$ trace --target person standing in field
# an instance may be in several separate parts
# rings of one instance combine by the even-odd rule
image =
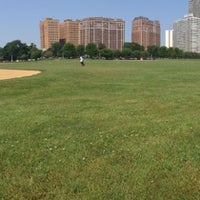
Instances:
[[[80,58],[80,62],[82,66],[86,65],[84,63],[84,59],[81,55]]]

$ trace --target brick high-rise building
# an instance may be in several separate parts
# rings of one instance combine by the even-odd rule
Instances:
[[[115,50],[121,50],[124,44],[125,36],[125,22],[121,19],[115,19],[99,17],[90,17],[92,18],[87,18],[80,20],[72,21],[74,20],[66,20],[62,23],[55,19],[50,18],[46,18],[45,20],[40,22],[40,34],[41,48],[46,49],[50,48],[53,43],[62,41],[66,43],[71,43],[76,46],[80,44],[85,45],[85,47],[88,43],[103,44],[108,48]]]
[[[87,18],[80,20],[80,43],[86,46],[88,43],[103,44],[108,48],[110,49],[117,50],[122,50],[123,44],[124,46],[125,34],[125,22],[121,19],[117,19],[98,17],[89,17],[91,18]]]
[[[148,48],[146,47],[153,45],[160,46],[160,24],[158,20],[152,21],[145,17],[138,17],[134,19],[132,23],[132,42],[134,42],[140,44],[140,45],[145,47],[146,50]]]
[[[70,43],[75,45],[76,46],[80,44],[80,21],[78,20],[74,21],[69,19],[65,20],[64,21],[64,22],[60,24],[61,32],[60,31],[61,35],[60,33],[60,39],[65,41],[66,43]]]
[[[58,42],[59,42],[60,38],[60,24],[59,20],[50,18],[46,18],[44,21],[40,21],[40,37],[41,47],[42,49],[46,49],[50,48],[53,43]]]

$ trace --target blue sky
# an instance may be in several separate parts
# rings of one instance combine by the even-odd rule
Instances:
[[[39,49],[40,47],[40,43],[39,22],[47,17],[58,19],[62,21],[65,19],[74,19],[72,20],[81,19],[87,17],[103,17],[120,18],[125,20],[125,40],[130,43],[131,37],[131,25],[132,21],[135,17],[142,16],[147,17],[151,20],[159,20],[161,25],[161,45],[164,45],[164,30],[173,28],[173,22],[181,18],[188,13],[188,4],[189,0],[0,0],[0,47],[4,47],[6,43],[18,39],[22,42],[28,44],[32,43],[36,44]]]

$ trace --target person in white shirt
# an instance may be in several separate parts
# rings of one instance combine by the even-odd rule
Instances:
[[[84,59],[81,55],[80,58],[80,62],[82,66],[86,65],[84,63]]]

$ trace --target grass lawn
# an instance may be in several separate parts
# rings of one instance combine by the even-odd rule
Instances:
[[[35,199],[82,200],[129,200],[137,199],[196,200],[200,198],[200,66],[200,60],[133,61],[118,61],[86,60],[86,66],[81,68],[79,60],[52,60],[40,62],[1,64],[0,69],[21,69],[42,70],[41,74],[34,76],[0,81],[0,200],[6,200],[10,199],[19,200]]]

